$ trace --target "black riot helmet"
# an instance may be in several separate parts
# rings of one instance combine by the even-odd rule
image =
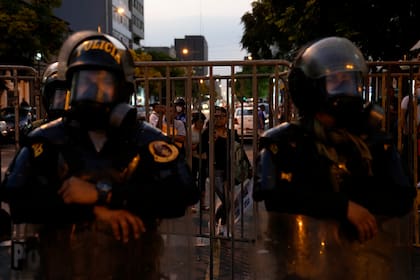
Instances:
[[[128,48],[119,40],[109,35],[92,31],[81,31],[73,34],[65,41],[60,50],[59,57],[59,68],[58,75],[69,83],[70,93],[70,101],[69,118],[79,121],[80,125],[90,129],[106,129],[115,119],[120,120],[124,119],[126,113],[132,109],[128,104],[130,96],[134,93],[134,62],[131,54]],[[118,115],[112,115],[114,111]]]
[[[66,84],[64,80],[58,79],[58,62],[54,62],[49,65],[44,72],[41,82],[41,93],[43,105],[46,112],[49,120],[52,120],[63,116],[67,108],[68,98]]]
[[[328,37],[317,41],[303,48],[297,56],[289,72],[288,79],[289,90],[293,101],[295,105],[303,116],[309,117],[313,116],[316,112],[324,111],[330,114],[336,118],[338,124],[345,126],[360,114],[363,110],[363,101],[362,96],[364,75],[367,74],[367,65],[360,50],[348,39],[339,37]]]

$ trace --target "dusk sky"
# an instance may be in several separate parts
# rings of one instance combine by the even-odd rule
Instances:
[[[245,13],[252,10],[252,0],[180,0],[176,1],[172,0],[144,0],[145,39],[141,41],[143,46],[174,46],[174,38],[184,38],[185,35],[203,35],[207,39],[209,54],[209,60],[242,60],[247,54],[241,47],[240,42],[243,31],[243,26],[240,20]]]

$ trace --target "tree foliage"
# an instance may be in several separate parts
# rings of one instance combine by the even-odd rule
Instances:
[[[348,38],[360,47],[365,56],[377,60],[396,60],[403,59],[405,55],[410,55],[409,50],[420,38],[420,2],[413,0],[402,0],[397,2],[378,0],[347,0],[337,1],[315,0],[260,0],[252,2],[252,11],[244,14],[241,19],[244,29],[241,41],[242,47],[248,51],[256,59],[282,58],[290,60],[297,49],[306,43],[327,36],[342,36]]]
[[[62,43],[68,34],[68,29],[66,23],[53,15],[52,9],[61,6],[61,0],[34,0],[29,4],[23,1],[11,0],[0,0],[0,33],[2,37],[0,41],[0,64],[17,64],[33,66],[35,63],[34,58],[36,53],[40,52],[46,60],[57,54]]]
[[[140,61],[177,61],[167,54],[162,52],[155,51],[145,52],[140,49],[135,50],[131,50],[133,57],[135,62]],[[158,78],[166,76],[166,67],[152,67],[145,69],[140,67],[136,67],[135,72],[135,76],[138,77],[143,78],[147,75],[148,78]],[[166,84],[164,80],[158,81],[153,81],[149,83],[150,95],[153,96],[158,97],[160,93],[165,93],[166,88]],[[169,67],[169,77],[180,77],[185,76],[185,69],[181,67]],[[182,96],[185,91],[183,80],[174,82],[176,96]],[[144,87],[144,82],[140,85]]]

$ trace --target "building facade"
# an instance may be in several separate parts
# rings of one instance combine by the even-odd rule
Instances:
[[[91,0],[87,1],[83,0],[62,0],[62,4],[60,8],[54,9],[54,15],[64,20],[69,24],[69,28],[73,31],[88,30],[95,30],[112,35],[124,42],[129,48],[136,49],[140,48],[140,42],[144,37],[144,0]]]
[[[175,50],[173,46],[168,47],[162,46],[149,46],[147,47],[142,47],[142,49],[146,52],[158,52],[163,53],[174,59],[176,59],[176,54]]]
[[[206,40],[204,36],[200,35],[187,35],[182,39],[175,39],[175,50],[177,58],[182,61],[208,61],[208,45]],[[209,70],[205,67],[195,67],[194,69],[197,75],[207,75]]]

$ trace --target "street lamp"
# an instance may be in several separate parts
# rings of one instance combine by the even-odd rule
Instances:
[[[184,60],[191,60],[190,56],[192,55],[192,51],[191,53],[190,50],[186,47],[185,47],[181,49],[182,59],[182,60],[186,61]]]
[[[123,15],[125,11],[124,8],[120,7],[118,7],[113,10],[120,15]]]
[[[40,71],[40,62],[42,59],[42,53],[39,51],[38,50],[35,54],[34,58],[37,62],[37,70],[39,74]]]

